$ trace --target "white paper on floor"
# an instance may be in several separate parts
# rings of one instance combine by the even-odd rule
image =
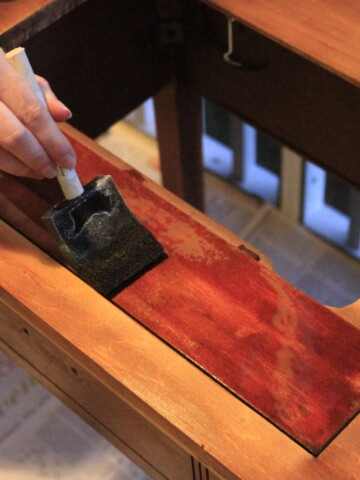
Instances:
[[[84,422],[42,387],[31,377],[0,352],[0,480],[141,480],[148,478],[141,470]]]

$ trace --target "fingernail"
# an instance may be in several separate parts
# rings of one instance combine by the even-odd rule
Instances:
[[[51,165],[47,165],[41,169],[41,174],[45,177],[49,179],[56,177],[57,173],[56,168]]]
[[[74,156],[70,154],[69,154],[67,155],[66,155],[62,158],[61,165],[62,166],[65,168],[72,168],[75,166],[76,160]]]
[[[59,102],[59,106],[63,109],[65,114],[67,115],[66,120],[70,120],[68,119],[72,118],[72,113],[66,105],[59,101],[57,102]]]

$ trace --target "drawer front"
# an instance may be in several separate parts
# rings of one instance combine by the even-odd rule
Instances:
[[[178,445],[121,398],[116,392],[104,384],[91,369],[82,365],[33,327],[22,314],[15,312],[6,305],[0,302],[0,348],[19,364],[33,375],[37,380],[126,455],[154,479],[190,480],[199,478],[200,473],[207,472],[208,478],[215,479],[205,468]]]

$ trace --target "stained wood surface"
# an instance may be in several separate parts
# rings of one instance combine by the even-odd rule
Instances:
[[[357,474],[360,455],[360,418],[355,419],[329,446],[319,457],[315,458],[289,439],[264,419],[237,399],[141,326],[13,230],[0,220],[0,269],[12,274],[0,277],[0,347],[103,435],[133,457],[134,452],[142,453],[138,446],[145,439],[146,455],[141,455],[161,474],[161,461],[172,459],[171,443],[175,440],[189,455],[193,455],[211,470],[210,480],[215,472],[223,479],[274,480],[281,478],[288,480],[354,480]],[[147,420],[168,436],[169,447],[165,446],[165,459],[157,457],[158,435],[149,432],[146,426]],[[166,477],[174,480],[192,478],[185,466]],[[131,407],[123,418],[123,400]],[[134,413],[140,422],[133,422]],[[124,439],[122,430],[129,431]]]
[[[78,157],[79,172],[84,184],[100,173],[112,175],[130,208],[143,224],[148,227],[162,244],[169,256],[167,260],[147,273],[111,300],[119,306],[263,415],[310,451],[316,454],[347,424],[358,411],[360,398],[357,383],[360,370],[360,331],[288,284],[276,275],[174,207],[148,188],[142,175],[130,168],[120,171],[72,138]],[[59,192],[50,182],[23,181],[12,178],[0,181],[0,190],[7,200],[2,202],[2,217],[11,217],[3,209],[19,209],[28,221],[23,228],[33,241],[51,245],[51,239],[43,234],[39,214],[56,201]],[[14,222],[15,226],[22,229],[22,222]]]
[[[245,24],[283,45],[357,85],[360,85],[360,71],[359,56],[360,32],[358,27],[360,20],[360,4],[351,0],[309,0],[305,2],[298,0],[291,1],[283,0],[256,0],[249,2],[245,0],[202,0],[206,3],[238,19]]]
[[[9,49],[19,46],[28,39],[54,22],[76,7],[88,0],[14,0],[6,3],[0,2],[0,43],[2,48]]]
[[[174,441],[210,469],[210,480],[214,472],[222,478],[255,480],[280,478],[295,480],[355,479],[357,475],[360,455],[360,428],[359,417],[353,420],[316,459],[262,417],[137,323],[11,229],[0,221],[0,270],[8,273],[0,277],[0,346],[103,434],[120,447],[122,430],[116,398],[124,400],[133,409],[167,435],[170,443]],[[195,210],[145,178],[142,184],[172,207],[179,209],[190,218],[235,246],[236,238]],[[79,133],[67,128],[88,149],[126,172],[129,167]],[[158,442],[155,434],[146,449],[151,464],[160,466],[166,458],[159,459],[152,447]],[[143,430],[141,424],[134,424],[133,444],[124,445],[127,450],[136,448],[136,442],[141,442]],[[349,321],[359,325],[359,303],[350,308]],[[184,469],[173,473],[174,480],[188,478]],[[337,311],[346,318],[348,309]],[[35,222],[29,218],[28,225]],[[171,448],[166,452],[172,456]]]

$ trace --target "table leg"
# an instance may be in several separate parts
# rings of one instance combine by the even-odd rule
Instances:
[[[184,84],[181,80],[175,79],[157,94],[154,99],[163,183],[165,187],[197,208],[203,211],[204,201],[203,173],[202,162],[202,107],[200,94],[191,86]]]

